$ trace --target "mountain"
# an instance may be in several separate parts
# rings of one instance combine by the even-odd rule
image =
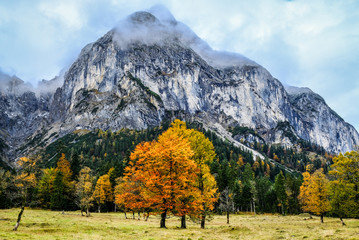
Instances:
[[[147,12],[136,12],[120,22],[117,26],[95,42],[89,44],[83,48],[78,58],[63,76],[64,82],[55,92],[49,91],[37,93],[29,91],[15,93],[13,89],[2,92],[0,129],[2,137],[11,149],[8,156],[14,158],[39,146],[44,146],[65,135],[79,129],[110,129],[114,131],[124,128],[143,129],[158,126],[164,120],[178,118],[201,122],[207,128],[216,132],[236,145],[246,148],[241,141],[262,142],[292,146],[303,140],[317,144],[334,153],[347,151],[359,144],[359,136],[355,129],[332,110],[320,96],[307,89],[291,87],[285,87],[264,68],[253,61],[239,54],[215,51],[211,48],[185,25],[179,22],[166,10],[155,8]],[[248,131],[233,131],[233,129],[248,129]]]

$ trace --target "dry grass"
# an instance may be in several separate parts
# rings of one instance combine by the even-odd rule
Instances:
[[[168,229],[159,229],[159,217],[155,216],[151,216],[147,222],[140,220],[124,219],[123,213],[94,213],[88,218],[80,216],[79,212],[70,212],[64,215],[59,212],[40,210],[25,210],[21,224],[17,232],[12,231],[19,209],[12,209],[10,210],[0,210],[0,239],[84,239],[88,240],[95,239],[179,239],[187,240],[204,239],[322,239],[359,239],[359,219],[350,219],[346,220],[347,226],[341,226],[340,220],[333,218],[325,218],[325,223],[321,224],[319,218],[315,217],[310,220],[304,220],[303,216],[256,215],[242,214],[244,215],[231,215],[230,219],[231,223],[227,226],[225,216],[215,216],[213,220],[207,224],[207,229],[200,229],[199,225],[188,220],[188,229],[179,229],[180,221],[177,217],[168,219],[167,224]]]

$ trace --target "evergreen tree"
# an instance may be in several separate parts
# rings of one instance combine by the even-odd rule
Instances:
[[[38,190],[38,196],[41,206],[45,208],[50,208],[51,202],[51,197],[53,192],[54,186],[54,182],[56,174],[56,170],[53,168],[47,168],[49,169],[44,169],[43,172],[42,176],[37,186]]]
[[[258,201],[258,208],[260,212],[265,212],[266,210],[266,205],[268,201],[267,197],[272,188],[272,184],[269,179],[268,177],[260,177],[256,179],[256,189]]]
[[[63,173],[60,171],[56,171],[55,179],[54,180],[53,191],[51,197],[51,201],[50,206],[52,210],[64,210],[66,206],[67,201],[65,189],[64,178]]]
[[[287,202],[287,197],[285,183],[285,178],[282,171],[280,171],[280,172],[275,178],[275,182],[274,187],[277,197],[279,203],[278,206],[280,207],[281,211],[281,212],[284,216],[286,212]]]
[[[81,169],[79,158],[79,156],[75,151],[72,156],[71,164],[70,168],[72,172],[72,178],[73,180],[77,179],[78,176]]]

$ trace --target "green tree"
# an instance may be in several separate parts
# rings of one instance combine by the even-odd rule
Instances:
[[[53,210],[65,210],[67,203],[66,190],[65,192],[66,187],[64,183],[64,177],[62,172],[60,171],[56,171],[56,172],[53,185],[53,191],[51,195],[51,197],[50,208]]]
[[[72,178],[73,180],[77,179],[78,176],[81,169],[79,158],[79,156],[75,151],[72,156],[70,168],[72,172]]]
[[[249,199],[250,209],[251,212],[255,212],[256,207],[257,193],[257,192],[255,184],[255,175],[253,170],[250,164],[248,162],[245,166],[242,176],[242,181],[244,185],[243,191],[246,191],[246,193],[243,192],[244,196],[244,199]]]
[[[55,176],[56,176],[56,170],[53,168],[50,168],[46,169],[42,169],[43,173],[41,178],[39,181],[37,186],[38,190],[38,195],[41,206],[45,208],[50,208],[51,202],[51,196],[53,192]]]
[[[266,177],[260,177],[256,179],[256,189],[258,201],[258,208],[260,212],[266,212],[269,207],[266,206],[270,203],[267,198],[269,194],[273,187],[271,182],[268,177],[264,176]]]
[[[285,179],[284,175],[282,171],[280,171],[280,172],[275,178],[274,188],[277,195],[278,203],[279,208],[280,206],[281,212],[284,216],[286,212],[287,201],[287,197],[285,183]]]
[[[330,184],[330,200],[332,211],[335,214],[341,219],[343,226],[344,224],[343,218],[348,217],[359,217],[359,151],[352,151],[344,154],[345,155],[340,154],[336,157],[333,158],[333,163],[330,168],[332,169],[329,173],[334,179]]]
[[[286,187],[286,191],[288,198],[288,213],[293,214],[298,214],[300,209],[298,198],[300,191],[300,187],[302,183],[302,179],[300,178],[296,178],[289,174],[286,177],[285,185]]]

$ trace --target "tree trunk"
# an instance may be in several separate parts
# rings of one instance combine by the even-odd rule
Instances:
[[[87,206],[86,213],[86,217],[90,217],[90,215],[89,208]]]
[[[206,216],[207,215],[203,214],[201,220],[201,228],[204,229],[205,227],[205,222]]]
[[[100,205],[98,205],[98,213],[100,213]]]
[[[341,222],[344,227],[346,225],[343,220],[341,216],[340,218]]]
[[[227,209],[227,224],[229,224],[229,211]]]
[[[181,218],[181,227],[182,229],[186,229],[186,215],[183,215]]]
[[[162,213],[161,214],[160,228],[166,228],[165,222],[167,213],[167,210],[166,210]]]
[[[133,210],[133,218],[131,219],[135,219],[135,212]]]
[[[148,220],[150,213],[148,211],[145,221],[147,221]]]
[[[138,212],[138,220],[140,220],[140,212]]]
[[[323,221],[324,218],[324,215],[322,213],[321,218],[321,223],[324,223],[324,219]]]
[[[13,230],[13,231],[17,231],[18,228],[21,220],[22,215],[24,211],[24,206],[22,206],[21,209],[20,213],[19,213],[17,221]]]
[[[125,219],[127,219],[126,208],[124,211]]]

